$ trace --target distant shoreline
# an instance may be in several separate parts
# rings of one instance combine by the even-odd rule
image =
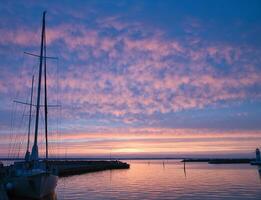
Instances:
[[[87,158],[79,157],[68,157],[66,158],[63,157],[59,158],[49,158],[49,160],[71,160],[75,161],[79,160],[181,160],[187,162],[231,162],[249,162],[255,160],[255,158],[199,158],[179,157],[174,157],[176,158],[170,157],[139,157],[128,157],[130,158],[122,157],[116,157],[108,158],[103,157],[91,158],[85,157]],[[24,158],[0,158],[1,161],[15,161],[24,160]],[[44,158],[40,158],[40,160],[44,160]]]
[[[255,158],[220,158],[216,159],[213,158],[209,159],[185,159],[181,161],[184,162],[207,162],[209,164],[242,164],[249,163],[249,164],[253,161],[255,161]]]
[[[65,158],[49,158],[49,160],[182,160],[187,158],[173,158],[169,157],[163,158],[146,158],[148,157],[140,158],[132,157],[128,158],[124,157],[125,158],[119,157],[105,158],[99,157],[95,158],[91,158],[85,157],[87,158],[75,157],[69,157]],[[19,161],[20,160],[24,160],[24,158],[0,158],[0,160],[7,161],[11,161],[15,160]],[[40,158],[40,160],[44,160],[44,158]]]

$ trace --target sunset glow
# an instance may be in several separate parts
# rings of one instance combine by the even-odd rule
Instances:
[[[261,15],[259,1],[203,1],[199,3],[192,1],[145,1],[135,4],[131,1],[79,1],[77,5],[70,1],[64,1],[62,9],[59,2],[49,1],[9,1],[0,3],[0,147],[0,157],[22,157],[25,150],[28,118],[28,107],[17,104],[12,100],[28,101],[32,75],[38,72],[38,59],[24,54],[23,51],[39,54],[41,14],[43,10],[47,10],[47,56],[59,56],[59,60],[48,60],[48,104],[58,104],[62,107],[49,109],[50,140],[50,154],[54,157],[173,157],[253,157],[255,149],[261,145]],[[42,156],[44,151],[43,127],[41,126],[40,146]]]

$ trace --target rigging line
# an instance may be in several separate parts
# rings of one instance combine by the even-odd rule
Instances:
[[[41,151],[43,154],[43,149],[45,149],[43,147],[45,142],[45,138],[43,132],[44,134],[45,127],[44,129],[45,124],[44,126],[45,122],[44,121],[44,116],[43,112],[44,112],[41,108],[39,115],[40,113],[40,123],[41,121],[40,126],[40,137],[39,141],[40,139],[39,145],[40,143],[40,148],[42,151]]]
[[[37,105],[25,102],[24,102],[17,100],[12,101],[16,103],[32,106],[31,105],[35,107],[37,106]],[[57,105],[59,104],[55,105],[48,105],[48,107],[59,107],[62,105]],[[40,105],[40,107],[44,107],[44,105]]]
[[[15,125],[17,110],[17,105],[12,104],[11,124],[11,128],[10,141],[9,146],[8,157],[15,156],[15,151],[14,151],[16,144],[15,140],[16,141],[17,136],[18,135],[14,134],[15,129]],[[24,66],[25,59],[24,58],[24,54],[23,57],[23,62],[22,66]],[[16,91],[16,95],[13,96],[19,96],[19,91]],[[21,70],[20,72],[20,76],[19,74],[20,80],[22,76],[21,75]]]
[[[42,109],[40,109],[39,112],[39,117],[38,132],[38,146],[39,160],[42,155],[42,138],[43,126],[42,128],[43,124],[42,111]]]
[[[25,125],[25,115],[26,109],[24,106],[24,110],[22,118],[19,129],[21,131],[19,132],[18,133],[18,153],[17,157],[19,158],[21,149],[21,147],[23,144],[23,142],[25,131],[22,130],[22,127],[25,127],[21,125]]]
[[[19,148],[19,136],[20,134],[18,130],[15,136],[14,152],[15,155],[15,150],[17,147],[18,146]],[[21,125],[23,122],[25,114],[25,106],[22,113],[24,114],[22,114],[22,118],[19,123],[18,128],[20,131]]]
[[[14,123],[16,119],[17,107],[15,104],[14,118],[13,120],[12,133],[12,140],[11,153],[14,158],[14,154],[15,140],[16,136],[15,131],[15,124]]]
[[[23,128],[24,126],[24,131],[22,131],[21,138],[21,145],[23,149],[28,149],[26,147],[28,130],[28,121],[26,120],[25,119],[24,124]],[[24,158],[24,155],[22,155],[22,158]]]
[[[42,145],[43,146],[45,142],[45,122],[44,111],[42,108],[40,111],[40,120],[41,124],[40,122],[41,128],[40,126],[41,130],[41,134],[40,132],[41,137],[41,141]]]
[[[10,158],[10,153],[12,142],[13,136],[12,132],[13,134],[13,129],[12,131],[13,127],[13,123],[14,111],[14,107],[15,107],[13,103],[12,105],[11,120],[10,128],[9,143],[8,154],[8,158]]]
[[[27,144],[27,148],[26,153],[29,152],[30,138],[31,124],[32,111],[32,107],[31,105],[30,107],[29,114],[29,118],[28,131]],[[30,98],[30,103],[32,106],[33,93],[34,78],[34,75],[32,78],[32,82]]]
[[[59,94],[60,94],[59,91],[59,60],[57,60],[56,63],[56,95],[57,93],[56,100],[56,104],[58,104]],[[59,111],[60,109],[56,111],[56,144],[55,142],[56,150],[56,156],[57,158],[58,140],[58,128],[59,124],[58,126],[59,121],[58,123],[59,117]]]
[[[20,155],[21,149],[23,145],[23,143],[25,131],[22,130],[22,127],[25,127],[23,126],[22,125],[20,131],[21,129],[21,131],[18,136],[18,153],[17,157],[20,158]],[[23,120],[23,125],[25,124],[25,120]]]
[[[17,158],[19,158],[20,154],[21,146],[21,142],[19,142],[18,145],[18,149]]]
[[[19,145],[19,133],[16,133],[14,147],[13,146],[14,150],[13,148],[13,154],[16,159],[17,156],[16,155],[18,151],[16,151],[20,149],[18,149]]]
[[[62,117],[61,119],[62,113],[62,105],[59,109],[58,118],[58,127],[57,131],[58,137],[58,153],[60,153],[61,145],[61,131]],[[60,62],[58,59],[58,64],[57,68],[58,72],[57,71],[58,75],[57,80],[58,81],[57,85],[58,91],[58,96],[59,94],[58,98],[59,98],[58,100],[61,105],[62,92],[60,84]]]
[[[15,106],[13,102],[12,104],[11,119],[11,123],[10,127],[11,125],[10,130],[9,141],[8,154],[8,158],[10,158],[10,153],[12,142],[13,136],[12,132],[13,134],[13,124],[14,112]]]
[[[59,153],[62,153],[60,152],[61,148],[61,141],[62,137],[61,132],[62,128],[61,130],[61,122],[62,124],[61,120],[62,112],[63,112],[62,107],[60,107],[59,118],[60,116],[59,125],[59,126],[58,141],[59,139],[58,143],[59,141],[58,145],[59,143]]]
[[[36,57],[40,58],[42,56],[39,56],[39,55],[27,52],[24,52],[24,54],[25,54]],[[49,59],[53,59],[58,60],[60,59],[57,57],[55,57],[45,56],[47,55],[43,56],[43,58]]]
[[[42,129],[43,130],[42,126],[43,124],[42,113],[42,109],[40,109],[39,112],[39,117],[38,132],[38,142],[37,140],[38,144],[39,158],[40,159],[42,153],[41,149],[42,151],[42,131],[43,133]]]
[[[20,132],[17,132],[18,144],[15,146],[18,146],[18,157],[19,157],[21,145],[22,145],[22,138],[23,140],[22,132],[18,133]],[[23,125],[25,122],[25,117],[26,107],[24,106],[22,117],[22,118],[19,125],[18,126],[18,127],[20,131],[22,127],[22,123]],[[26,103],[28,100],[28,96],[27,94],[27,98]]]
[[[23,127],[22,126],[23,121],[25,116],[26,108],[26,107],[25,105],[23,111],[22,115],[22,119],[21,119],[19,124],[18,127],[19,128]]]
[[[11,149],[11,153],[13,154],[13,157],[15,157],[15,150],[17,145],[17,141],[16,143],[18,136],[17,132],[14,137],[14,141]],[[21,81],[22,75],[21,70],[19,74],[19,78]],[[15,96],[19,96],[20,93],[19,90],[17,91]],[[13,125],[13,132],[15,130],[14,126],[16,125],[14,123]],[[16,121],[16,118],[15,118],[13,122]],[[15,111],[15,117],[17,113]],[[17,112],[17,109],[16,110]]]

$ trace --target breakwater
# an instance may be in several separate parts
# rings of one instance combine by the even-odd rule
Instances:
[[[101,171],[105,170],[122,169],[129,169],[130,167],[131,166],[127,163],[119,161],[71,161],[67,160],[69,161],[48,161],[48,166],[56,170],[58,170],[57,171],[58,176],[67,176],[80,174],[85,173]]]
[[[221,158],[215,159],[211,158],[213,159],[206,158],[200,159],[201,158],[196,159],[198,158],[193,158],[189,159],[183,159],[182,162],[208,162],[210,164],[239,164],[250,163],[256,159],[242,158],[231,158],[233,159],[227,158]]]
[[[61,160],[49,160],[48,162],[44,161],[41,161],[46,163],[49,169],[50,169],[56,174],[61,177],[63,176],[67,176],[80,174],[94,172],[106,170],[123,169],[129,169],[130,165],[127,163],[116,160],[110,161],[85,161],[65,160],[67,161]],[[0,180],[4,179],[9,173],[9,171],[13,168],[13,164],[9,166],[5,166],[0,168]],[[25,162],[19,162],[21,166]]]

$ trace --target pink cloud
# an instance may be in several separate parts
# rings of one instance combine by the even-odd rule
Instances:
[[[260,98],[260,96],[249,93],[247,88],[256,84],[261,84],[259,79],[260,73],[256,70],[254,61],[247,58],[249,49],[222,43],[205,45],[203,47],[191,48],[185,42],[175,39],[166,39],[160,31],[143,38],[136,39],[129,36],[132,30],[140,29],[140,25],[130,25],[123,24],[116,30],[128,27],[129,32],[119,32],[117,38],[99,34],[103,29],[105,24],[101,22],[99,27],[95,29],[76,24],[64,24],[47,29],[47,40],[50,47],[62,41],[64,46],[61,53],[66,60],[71,58],[69,54],[74,53],[83,63],[79,64],[76,62],[61,74],[60,87],[64,104],[68,107],[75,104],[80,111],[91,114],[98,113],[111,114],[118,117],[128,114],[152,114],[156,112],[166,113],[185,109],[198,108],[214,104],[219,101],[243,100],[247,98]],[[34,32],[24,31],[30,29],[22,29],[13,31],[1,29],[0,32],[4,35],[0,41],[1,44],[31,45],[38,42]],[[7,80],[3,78],[0,83],[0,90],[3,94],[14,84],[16,90],[22,90],[23,83],[30,75],[25,73],[23,80],[13,79]],[[218,64],[225,61],[234,72],[224,76],[219,74],[219,69],[214,67],[207,61],[210,57]],[[56,83],[52,78],[49,82],[50,92],[50,97],[54,99],[55,93],[52,89]],[[98,63],[88,61],[99,57]],[[122,45],[122,50],[116,49],[117,45]],[[115,18],[109,19],[111,23],[115,22]],[[115,71],[107,71],[110,66]],[[238,68],[241,60],[243,64]],[[89,70],[91,66],[94,70]]]
[[[74,132],[64,133],[58,137],[54,134],[49,135],[50,154],[53,156],[64,156],[65,149],[68,149],[68,156],[79,155],[84,156],[93,155],[91,156],[106,155],[111,152],[115,155],[133,155],[134,152],[140,155],[148,155],[151,153],[159,154],[164,152],[175,156],[177,151],[181,154],[197,155],[199,153],[207,154],[216,152],[225,154],[242,153],[248,152],[248,155],[254,155],[254,150],[260,141],[260,131],[221,131],[205,129],[182,129],[160,128],[122,128],[94,127],[94,129],[89,132]],[[9,151],[11,156],[17,156],[25,147],[26,143],[17,144],[15,140],[9,141],[10,137],[6,137],[6,134],[0,134],[0,143],[2,147],[1,155],[7,155]],[[41,155],[44,155],[44,146],[40,146]],[[25,141],[25,135],[19,138],[19,141]],[[6,145],[11,142],[10,146]],[[15,145],[16,148],[11,148]],[[25,156],[20,154],[21,157]]]

